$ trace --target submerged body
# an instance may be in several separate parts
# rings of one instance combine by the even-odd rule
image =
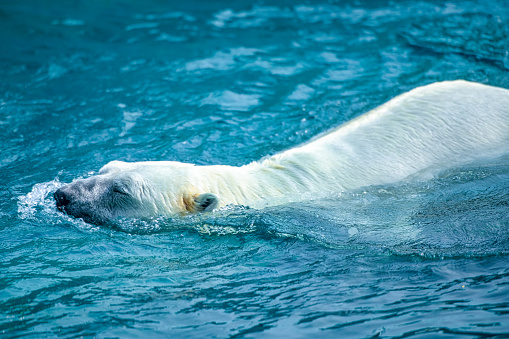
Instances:
[[[129,163],[114,161],[103,167],[97,176],[76,181],[58,190],[55,195],[58,207],[67,213],[89,222],[100,223],[122,216],[131,217],[143,217],[200,212],[231,204],[258,207],[271,204],[271,198],[287,197],[286,201],[297,201],[304,192],[342,191],[369,185],[394,183],[428,171],[441,170],[487,157],[503,154],[509,150],[509,90],[463,81],[452,81],[432,84],[414,89],[306,144],[241,167],[225,166],[198,166],[182,163],[161,161]]]

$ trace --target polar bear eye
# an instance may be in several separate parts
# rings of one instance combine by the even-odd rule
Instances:
[[[114,181],[112,185],[112,192],[124,195],[130,195],[128,188],[126,183],[122,181]]]

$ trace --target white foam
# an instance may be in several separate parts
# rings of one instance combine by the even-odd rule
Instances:
[[[30,192],[25,195],[18,198],[18,211],[21,219],[33,218],[36,213],[37,209],[42,209],[47,212],[51,212],[51,213],[56,211],[55,206],[53,199],[50,194],[55,191],[64,185],[57,178],[49,182],[35,184]],[[50,198],[47,197],[50,195]]]

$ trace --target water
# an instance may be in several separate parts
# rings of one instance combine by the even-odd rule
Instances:
[[[53,190],[72,180],[92,174],[109,161],[173,160],[193,163],[239,165],[293,147],[414,87],[441,80],[464,79],[509,88],[509,8],[506,1],[297,1],[85,1],[1,1],[0,6],[0,252],[0,332],[4,338],[79,337],[111,338],[232,337],[480,338],[509,337],[509,206],[509,167],[508,156],[449,170],[428,181],[403,183],[307,197],[303,202],[257,210],[235,206],[208,215],[144,220],[120,220],[113,225],[97,227],[58,213],[51,198]]]

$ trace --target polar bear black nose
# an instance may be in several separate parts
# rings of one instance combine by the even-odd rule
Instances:
[[[57,209],[58,207],[61,211],[63,207],[64,207],[70,203],[70,201],[67,196],[67,195],[63,190],[59,189],[54,193],[54,200],[55,198]]]

